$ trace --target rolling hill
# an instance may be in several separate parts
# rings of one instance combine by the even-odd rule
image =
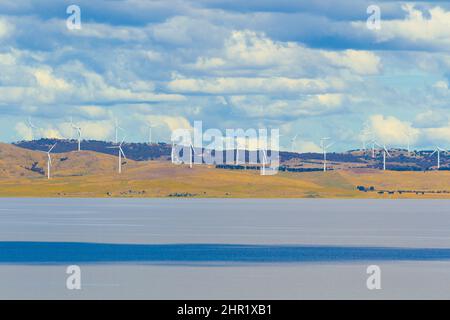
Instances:
[[[369,167],[337,170],[326,172],[290,172],[282,171],[273,176],[261,176],[258,170],[236,170],[220,169],[205,164],[195,165],[192,169],[185,165],[177,165],[165,160],[139,161],[123,160],[123,173],[119,175],[117,171],[119,157],[91,151],[52,153],[52,177],[49,181],[46,176],[47,154],[41,151],[33,151],[7,144],[0,144],[0,197],[203,197],[266,198],[450,198],[450,171],[407,172],[389,171],[383,172]]]
[[[437,162],[436,155],[430,156],[432,151],[428,150],[407,152],[406,150],[398,149],[390,150],[391,156],[387,161],[387,169],[395,171],[416,171],[437,170]],[[329,168],[335,170],[365,168],[382,169],[382,153],[379,149],[375,151],[375,157],[372,157],[371,150],[364,151],[358,150],[352,150],[347,152],[337,153],[329,153],[327,156]],[[142,143],[123,143],[123,149],[127,157],[135,161],[144,161],[153,160],[170,161],[171,157],[171,145],[161,142],[152,144]],[[323,155],[320,153],[298,153],[282,151],[280,153],[281,169],[288,171],[302,171],[321,170]],[[58,143],[53,153],[66,153],[76,150],[77,144],[75,140],[40,139],[33,141],[22,141],[14,143],[15,146],[29,150],[46,152],[56,141]],[[82,142],[82,149],[88,151],[93,151],[104,154],[115,155],[116,151],[110,147],[115,145],[111,142],[87,140]],[[441,170],[450,170],[450,153],[444,151],[441,155]],[[249,154],[247,150],[245,158],[249,159]],[[204,150],[196,150],[197,154]]]

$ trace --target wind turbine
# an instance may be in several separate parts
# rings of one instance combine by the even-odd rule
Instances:
[[[75,130],[77,131],[78,141],[78,151],[81,151],[81,131],[82,131],[81,127],[76,126],[73,122],[73,119],[71,117],[72,138],[73,136],[73,130]]]
[[[29,127],[31,134],[31,139],[33,142],[34,138],[34,130],[37,129],[39,129],[31,122],[31,118],[29,117],[28,116],[27,122],[27,126]]]
[[[195,152],[195,149],[191,142],[189,145],[189,164],[190,168],[193,168],[193,158],[196,156],[201,156],[202,158],[202,164],[203,162],[203,158],[204,154],[202,150],[200,154],[199,154]]]
[[[387,170],[386,169],[386,160],[387,156],[390,157],[391,157],[391,156],[385,144],[382,145],[384,146],[382,146],[375,142],[375,144],[381,148],[382,148],[383,154],[383,171]]]
[[[48,181],[51,177],[51,167],[52,163],[51,156],[51,152],[57,144],[56,142],[47,152],[48,159],[47,166],[47,175]]]
[[[118,134],[119,130],[126,131],[121,127],[120,127],[118,123],[118,119],[116,117],[115,120],[114,124],[115,130],[115,144],[118,144]]]
[[[408,126],[406,134],[407,138],[407,151],[409,155],[411,151],[410,150],[410,144],[411,136],[410,129]]]
[[[321,145],[323,152],[323,171],[326,172],[327,170],[327,165],[326,167],[327,159],[327,149],[333,145],[335,143],[331,143],[327,145],[326,146],[325,141],[326,141],[330,139],[329,137],[323,137],[325,138],[321,138]]]
[[[171,157],[171,162],[178,165],[183,163],[184,162],[180,159],[179,154],[180,150],[176,150],[176,148],[174,148],[178,145],[176,145],[174,140],[172,140]],[[175,152],[176,151],[178,152]]]
[[[439,171],[440,167],[440,153],[443,152],[447,151],[439,147],[436,147],[436,148],[432,154],[431,153],[430,157],[434,155],[436,152],[437,154],[437,168]]]
[[[121,143],[117,146],[107,147],[110,149],[118,149],[118,173],[121,174],[122,172],[122,157],[123,155],[124,159],[127,159],[123,151],[122,146],[125,140],[125,137],[124,137]]]
[[[240,140],[239,141],[239,137],[235,137],[236,145],[236,159],[235,164],[238,165],[239,165],[239,155],[240,147],[244,146],[243,147],[244,151],[244,165],[246,162],[246,143],[242,144]]]
[[[376,139],[372,139],[372,158],[375,158],[375,148],[377,144],[378,146],[378,143],[374,140]]]
[[[296,134],[291,140],[291,152],[294,152],[296,140],[298,136],[298,134]]]
[[[261,158],[262,162],[262,175],[265,175],[266,170],[267,156],[267,151],[264,149],[262,149],[263,155],[262,160]]]
[[[147,124],[147,127],[149,131],[148,132],[148,144],[150,145],[152,142],[152,129],[157,127],[160,125],[155,125]]]
[[[367,147],[366,145],[368,138],[371,134],[371,130],[369,125],[366,120],[366,122],[364,122],[364,124],[361,137],[362,138],[362,142],[363,146],[362,145],[363,151],[366,151]]]

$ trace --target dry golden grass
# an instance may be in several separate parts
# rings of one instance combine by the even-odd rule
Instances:
[[[198,165],[191,169],[186,165],[177,166],[169,162],[153,161],[143,162],[127,161],[120,176],[117,172],[117,157],[85,151],[53,155],[52,180],[47,180],[46,175],[28,170],[34,162],[38,162],[38,167],[46,169],[46,154],[42,152],[29,151],[0,143],[0,197],[167,197],[174,194],[197,197],[270,198],[450,198],[450,193],[427,193],[431,191],[450,191],[450,172],[402,172],[371,170],[340,170],[325,172],[286,173],[282,172],[273,176],[261,176],[257,170],[239,171],[218,169],[205,165]],[[424,194],[408,193],[380,194],[376,192],[362,192],[355,190],[358,185],[368,187],[373,186],[377,190],[411,190],[428,191]]]

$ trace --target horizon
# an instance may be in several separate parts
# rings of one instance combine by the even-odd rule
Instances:
[[[69,152],[78,152],[77,145],[77,139],[73,138],[39,138],[41,139],[27,140],[22,140],[10,142],[2,142],[4,143],[13,145],[17,146],[18,144],[25,143],[30,143],[43,141],[48,140],[49,142],[53,142],[60,141],[74,144],[74,150]],[[160,141],[154,141],[151,143],[140,141],[136,142],[132,141],[123,141],[123,145],[137,144],[146,145],[150,147],[153,145],[163,145],[170,146],[172,142]],[[372,150],[370,146],[365,149],[360,148],[358,149],[352,149],[337,151],[331,150],[329,152],[327,148],[327,154],[335,154],[357,152],[368,152]],[[302,154],[323,154],[323,151],[319,151],[315,152],[314,151],[304,152],[295,152],[288,150],[279,148],[279,152],[285,153]],[[83,139],[80,141],[85,143],[94,142],[99,142],[112,145],[117,144],[112,140]],[[419,149],[415,148],[411,148],[410,153],[429,153],[434,152],[437,148],[425,149],[427,148]],[[399,151],[404,152],[408,152],[407,148],[404,148],[396,146],[386,146],[388,150]],[[243,151],[244,149],[248,152],[256,151],[262,149],[258,149],[238,148]],[[442,153],[450,153],[450,149],[444,149],[439,151]],[[202,150],[216,150],[216,149],[208,148],[203,146]],[[375,151],[379,152],[383,149],[376,146]],[[217,149],[222,151],[230,150],[230,149]],[[92,150],[83,150],[83,148],[79,151],[94,151]],[[188,145],[184,145],[180,144],[180,146],[188,147]],[[195,146],[193,148],[201,148]],[[236,150],[237,146],[233,149]]]

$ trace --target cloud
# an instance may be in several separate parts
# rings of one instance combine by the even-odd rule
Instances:
[[[109,112],[103,108],[98,106],[81,106],[77,108],[79,112],[82,116],[87,117],[91,119],[97,119],[106,118],[110,116]]]
[[[294,152],[304,153],[311,152],[318,153],[322,152],[322,150],[320,146],[319,146],[315,143],[311,141],[305,141],[298,139],[300,140],[296,142],[294,146]]]
[[[21,140],[30,140],[33,138],[32,133],[30,129],[26,124],[22,122],[18,122],[15,126],[15,130],[17,134]]]
[[[3,38],[5,38],[10,37],[14,29],[13,25],[5,19],[1,17],[0,18],[0,40]]]
[[[112,137],[114,131],[113,126],[111,122],[107,120],[101,121],[85,121],[79,122],[76,124],[82,128],[82,137],[85,138],[100,140],[106,140]]]
[[[399,145],[403,145],[407,144],[409,139],[410,143],[415,143],[418,139],[421,132],[417,129],[412,127],[411,124],[400,120],[392,116],[374,115],[370,117],[370,125],[372,133],[375,139],[378,143],[382,144],[391,145],[395,144]]]
[[[344,85],[336,80],[330,81],[315,79],[295,79],[282,77],[266,78],[257,78],[259,77],[245,78],[241,77],[237,78],[231,77],[227,78],[189,79],[175,79],[168,83],[168,87],[172,92],[187,93],[225,94],[259,93],[263,92],[270,93],[299,93],[308,94],[324,92],[331,90],[341,89]]]
[[[379,74],[381,65],[381,60],[375,53],[366,51],[346,50],[342,52],[338,52],[326,51],[322,54],[329,59],[332,65],[344,67],[352,71],[357,74],[364,75],[370,75]]]
[[[450,143],[450,121],[446,126],[434,128],[427,128],[423,129],[424,136],[424,140],[428,142],[428,145],[435,146],[439,146],[443,148],[448,149],[448,147]],[[441,145],[444,144],[446,145]]]
[[[214,56],[200,56],[192,67],[202,70],[224,70],[246,71],[270,70],[274,73],[291,74],[298,74],[313,73],[318,75],[331,72],[338,73],[344,70],[357,75],[376,74],[381,70],[381,60],[375,53],[366,51],[353,49],[337,51],[314,49],[308,48],[298,43],[275,41],[271,39],[264,33],[247,30],[234,30],[225,40],[222,48],[210,54]],[[293,64],[296,68],[292,69]]]
[[[55,139],[62,139],[66,138],[57,128],[49,127],[45,127],[47,128],[42,128],[38,131],[40,131],[40,135],[42,138]],[[34,138],[38,138],[40,137],[36,137]]]
[[[414,126],[420,128],[428,128],[439,127],[445,125],[448,121],[448,114],[431,109],[430,109],[416,115],[415,119],[414,120]]]
[[[407,42],[411,47],[420,48],[428,50],[432,48],[450,48],[450,12],[441,7],[437,6],[421,11],[415,3],[407,3],[402,5],[403,9],[407,14],[405,19],[382,20],[381,25],[381,30],[375,33],[376,40],[381,43],[391,41],[389,42],[398,41]],[[354,22],[354,27],[359,28],[363,27],[363,22]]]

